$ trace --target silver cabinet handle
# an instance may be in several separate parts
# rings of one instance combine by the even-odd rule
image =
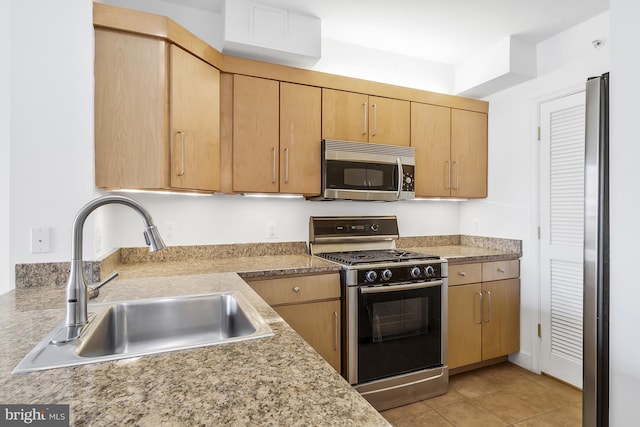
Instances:
[[[366,135],[367,133],[367,115],[368,109],[367,102],[363,102],[363,115],[364,113],[363,119],[364,117],[363,126],[363,131],[362,135]]]
[[[299,292],[300,290],[301,289],[297,286],[296,285],[293,289],[294,292]]]
[[[491,292],[489,291],[487,291],[488,303],[488,313],[487,320],[484,322],[488,323],[491,322]]]
[[[466,272],[462,271],[457,274],[461,277],[466,277]]]
[[[335,330],[334,328],[334,351],[338,351],[339,331],[338,317],[338,313],[334,311],[333,313]]]
[[[396,159],[398,170],[398,185],[396,197],[398,199],[400,199],[403,183],[404,174],[403,173],[403,165],[401,160],[399,156]]]
[[[377,106],[376,104],[372,104],[373,109],[374,123],[372,136],[376,136],[377,132]]]
[[[288,183],[289,181],[289,147],[285,148],[285,183]]]
[[[275,183],[276,181],[276,151],[275,147],[272,147],[272,162],[273,160],[272,167],[272,183]]]
[[[476,324],[482,324],[483,322],[483,296],[482,292],[477,292],[477,293],[479,296],[479,322],[476,322]]]
[[[500,273],[505,273],[505,269],[500,267],[501,268],[499,268],[496,270]]]
[[[180,131],[176,133],[181,135],[181,170],[178,176],[184,176],[185,172],[185,133],[184,131]]]
[[[456,184],[454,188],[455,189],[459,189],[459,166],[458,161],[454,161],[453,164],[455,165],[456,171],[456,181],[455,179]]]
[[[449,190],[451,189],[451,163],[448,159],[446,162],[447,166],[447,173],[448,183],[446,188]]]

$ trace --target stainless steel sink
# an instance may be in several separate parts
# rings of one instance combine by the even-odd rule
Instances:
[[[64,327],[64,321],[52,330],[14,369],[14,373],[93,363],[103,361],[234,342],[274,335],[267,323],[248,300],[236,291],[212,294],[131,301],[89,305],[90,320],[78,339],[63,344],[55,344],[51,341],[58,331]]]

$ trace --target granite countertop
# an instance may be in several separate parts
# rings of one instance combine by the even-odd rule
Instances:
[[[238,290],[248,298],[267,321],[275,336],[240,342],[95,364],[13,375],[11,371],[28,351],[64,317],[64,289],[60,287],[19,289],[0,296],[0,320],[3,343],[0,352],[0,403],[70,404],[71,425],[125,425],[159,426],[224,425],[236,426],[257,425],[333,425],[375,426],[389,424],[359,394],[296,333],[235,273],[217,273],[169,275],[171,268],[163,269],[156,265],[152,272],[165,274],[145,278],[147,265],[139,271],[133,266],[123,266],[120,277],[102,289],[96,302]],[[199,269],[191,267],[190,274]]]
[[[455,263],[462,263],[481,262],[505,260],[517,259],[521,257],[521,253],[509,252],[503,250],[457,245],[450,246],[429,246],[425,247],[403,248],[408,250],[432,254],[445,258],[450,264]]]
[[[0,350],[0,403],[54,404],[70,404],[72,425],[113,425],[130,424],[155,426],[160,425],[358,425],[369,426],[388,425],[387,421],[364,399],[259,297],[242,279],[285,275],[320,274],[340,271],[340,265],[317,257],[298,253],[277,255],[238,254],[234,256],[199,259],[165,259],[159,262],[140,260],[114,266],[121,275],[114,282],[104,287],[95,302],[100,302],[238,290],[253,303],[272,328],[274,336],[241,342],[109,362],[23,374],[11,374],[14,367],[64,316],[64,286],[45,286],[20,288],[0,296],[0,320],[3,343]],[[435,254],[446,258],[451,262],[479,262],[520,258],[521,250],[499,247],[485,248],[467,244],[433,244],[433,240],[405,239],[403,249]]]

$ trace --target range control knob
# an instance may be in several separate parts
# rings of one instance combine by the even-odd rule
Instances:
[[[420,268],[416,267],[412,267],[410,270],[410,275],[412,278],[416,278],[420,277],[421,273],[421,272]]]
[[[365,277],[368,282],[374,282],[377,278],[377,274],[375,271],[371,270],[365,273]]]
[[[428,265],[430,266],[426,266],[424,270],[427,277],[431,277],[435,276],[435,271],[433,267],[433,266]]]
[[[388,269],[386,269],[382,271],[381,275],[383,280],[387,281],[391,279],[392,275],[392,272]]]

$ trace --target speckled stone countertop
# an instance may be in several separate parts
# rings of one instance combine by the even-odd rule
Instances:
[[[284,426],[333,425],[376,426],[389,424],[369,404],[298,335],[235,273],[219,273],[167,275],[171,269],[151,267],[152,272],[166,274],[149,277],[146,264],[140,271],[133,266],[123,266],[120,277],[102,289],[96,302],[238,290],[248,298],[267,321],[275,336],[241,342],[101,363],[22,374],[11,374],[12,370],[27,352],[64,317],[64,287],[47,287],[18,289],[0,296],[0,327],[3,344],[0,348],[0,403],[70,404],[71,426],[112,426],[116,425],[167,426],[217,425],[232,426],[263,425]],[[188,263],[190,273],[212,268]]]
[[[403,248],[405,249],[418,252],[433,254],[447,259],[450,264],[455,263],[461,263],[482,262],[504,260],[517,259],[521,257],[520,253],[506,252],[502,250],[464,246],[431,246],[427,247],[423,247]]]

